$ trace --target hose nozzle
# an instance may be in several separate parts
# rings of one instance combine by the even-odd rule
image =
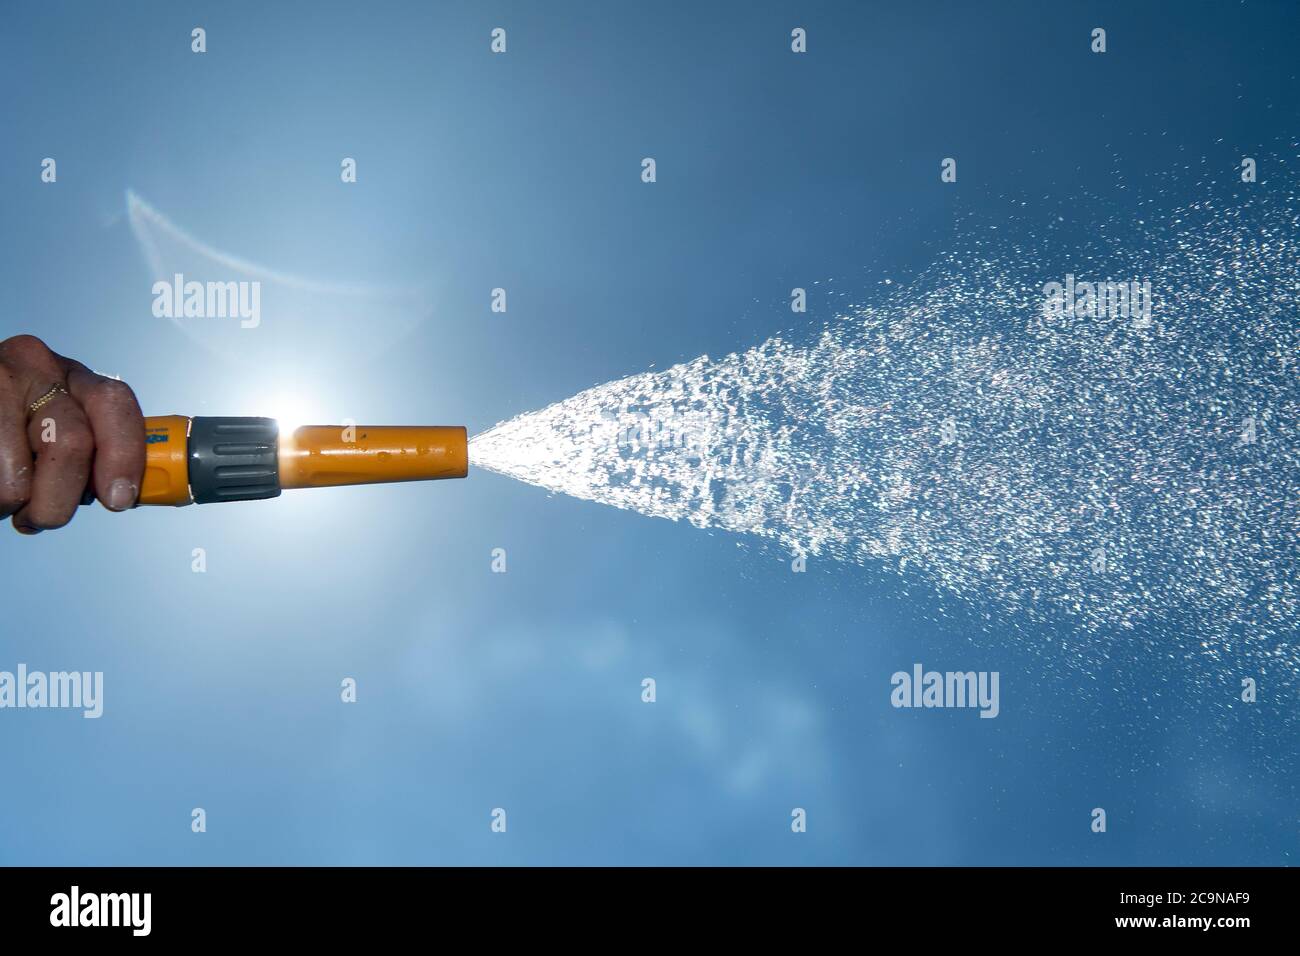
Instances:
[[[468,469],[467,430],[462,426],[380,426],[338,425],[304,426],[282,435],[276,422],[269,418],[164,416],[146,419],[147,465],[139,503],[176,505],[271,498],[288,489],[467,477]]]

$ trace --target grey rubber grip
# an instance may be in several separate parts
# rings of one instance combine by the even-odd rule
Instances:
[[[189,457],[189,480],[193,500],[197,503],[255,500],[279,496],[281,492],[278,479],[278,425],[274,419],[251,417],[193,417],[188,441]]]

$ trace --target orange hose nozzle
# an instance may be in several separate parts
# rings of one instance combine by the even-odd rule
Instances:
[[[465,478],[468,472],[468,438],[465,426],[360,426],[325,425],[299,427],[290,434],[281,433],[278,440],[278,471],[280,487],[284,489],[453,478]]]

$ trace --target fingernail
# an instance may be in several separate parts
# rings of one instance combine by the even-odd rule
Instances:
[[[22,525],[14,525],[15,530],[19,533],[28,536],[33,536],[39,534],[40,530],[33,527]]]
[[[106,503],[109,508],[115,511],[120,511],[128,509],[135,503],[137,491],[136,486],[124,478],[118,478],[111,483]]]

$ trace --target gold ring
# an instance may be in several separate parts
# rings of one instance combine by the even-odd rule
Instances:
[[[69,394],[66,388],[61,384],[56,383],[46,392],[36,400],[28,405],[29,414],[33,414],[45,405],[52,401],[61,394],[65,395]]]

